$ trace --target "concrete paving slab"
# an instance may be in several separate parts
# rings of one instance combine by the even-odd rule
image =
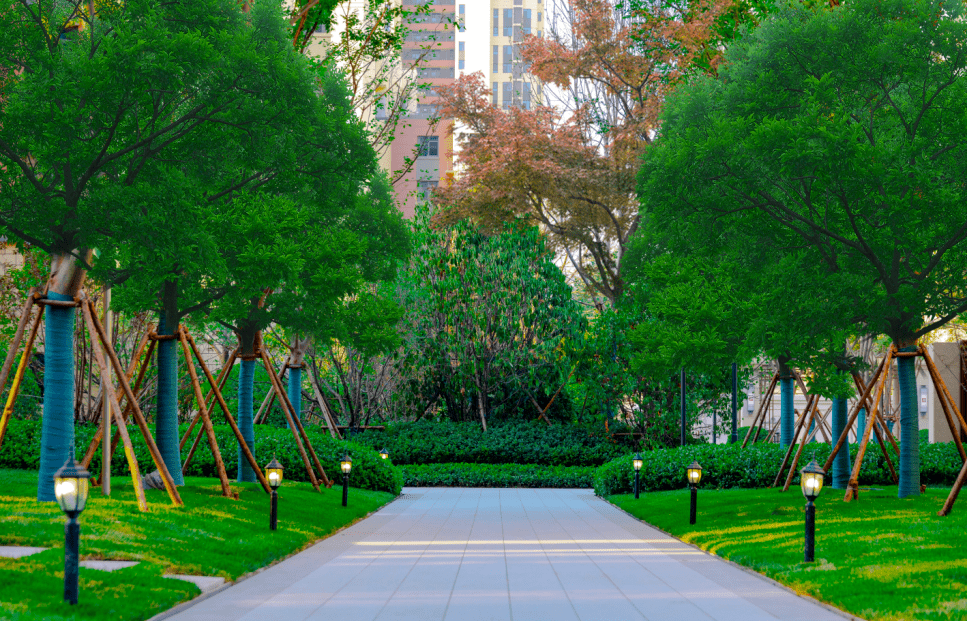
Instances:
[[[138,564],[138,561],[99,560],[83,560],[78,563],[80,567],[109,572],[134,566]]]
[[[0,557],[11,558],[20,558],[32,555],[49,549],[44,547],[16,546],[0,546]]]
[[[652,621],[675,620],[752,621],[781,620],[838,621],[850,616],[799,596],[767,579],[683,543],[635,519],[595,496],[590,490],[406,488],[402,497],[367,519],[266,570],[165,618],[181,621],[319,621],[333,619],[344,621],[470,621],[481,620]]]
[[[202,593],[206,593],[216,589],[226,583],[225,578],[212,576],[189,575],[175,574],[163,574],[164,578],[176,579],[190,582],[198,586]]]

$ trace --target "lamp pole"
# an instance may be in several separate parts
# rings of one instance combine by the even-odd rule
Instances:
[[[808,499],[805,508],[805,534],[804,557],[804,562],[814,562],[815,537],[815,505],[812,499]]]
[[[78,604],[79,556],[79,541],[80,529],[77,517],[79,512],[71,511],[67,512],[68,520],[65,526],[65,560],[64,583],[64,601],[72,605]]]
[[[80,526],[77,517],[85,509],[88,493],[90,474],[84,467],[76,462],[72,448],[69,458],[61,468],[53,475],[56,501],[68,517],[65,530],[64,601],[74,606],[78,601],[79,547]]]
[[[685,368],[682,367],[680,375],[681,395],[680,393],[681,403],[681,439],[680,443],[683,447],[686,443],[686,383]]]
[[[687,478],[690,488],[690,519],[689,523],[693,526],[696,522],[697,510],[697,486],[702,477],[702,466],[695,460],[686,469]]]
[[[352,467],[352,461],[347,452],[340,463],[340,467],[343,474],[343,483],[342,506],[348,506],[348,482]]]
[[[814,502],[818,497],[824,485],[825,471],[820,468],[814,458],[808,465],[801,470],[801,479],[800,483],[803,494],[807,501],[805,509],[804,561],[810,563],[814,561],[815,541],[815,506]]]
[[[277,531],[278,501],[277,489],[281,484],[283,476],[283,466],[273,457],[272,461],[265,467],[271,492],[270,513],[270,531]]]
[[[738,442],[738,420],[737,397],[737,363],[733,362],[731,366],[732,376],[732,404],[731,438],[730,441],[733,444]]]
[[[697,512],[697,487],[693,483],[690,487],[690,519],[689,523],[693,526],[696,522]]]

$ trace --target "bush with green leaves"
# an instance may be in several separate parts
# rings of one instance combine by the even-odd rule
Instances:
[[[319,460],[328,476],[336,482],[341,481],[339,461],[347,452],[354,462],[350,484],[355,487],[399,494],[402,483],[401,475],[395,467],[380,458],[378,453],[367,446],[354,442],[335,440],[324,430],[307,426],[306,432]],[[262,467],[274,457],[283,465],[285,480],[308,481],[308,475],[290,430],[256,424],[254,454]],[[0,468],[37,470],[39,466],[40,438],[40,420],[11,420],[0,453]],[[230,427],[224,424],[214,426],[222,458],[229,476],[234,480],[238,456],[237,441]],[[213,455],[209,450],[207,440],[203,438],[185,474],[189,476],[218,477]],[[143,474],[155,469],[143,439],[134,424],[128,424],[136,459]],[[83,456],[97,428],[93,425],[77,424],[75,438],[77,459]],[[128,463],[119,448],[112,461],[112,475],[128,475]],[[89,467],[92,473],[100,473],[101,453],[98,449]],[[192,442],[187,442],[182,452],[183,459],[187,454]],[[183,424],[179,428],[179,433],[183,435],[188,426]]]
[[[431,487],[435,486],[458,487],[574,488],[589,488],[592,484],[595,468],[590,466],[547,466],[531,464],[496,464],[450,463],[448,464],[405,465],[399,467],[402,472],[404,485],[416,487]]]
[[[439,421],[426,420],[388,425],[385,431],[369,430],[353,435],[353,440],[377,450],[387,448],[395,464],[468,463],[557,465],[566,466],[598,466],[626,452],[632,448],[629,440],[606,433],[603,428],[590,428],[558,424],[549,426],[543,422],[493,423],[485,433],[476,422],[452,422],[444,419]]]
[[[743,448],[739,445],[699,445],[657,450],[642,453],[643,464],[640,476],[641,491],[658,491],[686,488],[685,468],[695,460],[703,467],[701,487],[724,488],[758,488],[772,486],[786,451],[777,444],[761,443]],[[963,465],[954,443],[928,443],[922,440],[919,447],[921,458],[921,481],[926,484],[946,485],[953,482]],[[594,479],[594,491],[601,496],[633,491],[634,474],[631,463],[632,454],[628,453],[605,464],[597,469]],[[859,485],[893,485],[889,469],[876,442],[872,441],[865,452],[859,475]],[[831,451],[827,443],[814,443],[807,446],[802,455],[798,468],[803,467],[814,457],[821,467]],[[849,446],[851,465],[856,457],[857,444]],[[895,468],[897,463],[897,457],[891,446],[887,448]],[[793,479],[793,484],[798,485],[799,477],[798,472]]]

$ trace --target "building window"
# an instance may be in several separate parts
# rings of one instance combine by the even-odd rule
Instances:
[[[493,9],[493,36],[499,36],[499,9]]]
[[[526,111],[531,109],[531,82],[524,82],[522,86],[523,89],[522,106]]]
[[[503,48],[503,73],[512,73],[513,53],[513,46],[509,45],[505,45]]]
[[[502,109],[508,109],[512,105],[513,101],[513,86],[512,82],[503,82],[503,94]]]
[[[497,106],[499,102],[498,101],[498,82],[492,82],[492,105]]]
[[[522,28],[523,34],[528,35],[532,33],[531,25],[532,9],[523,9]]]
[[[497,73],[499,69],[499,46],[495,45],[493,47],[492,72]]]
[[[538,12],[537,16],[537,20],[539,23],[542,19],[542,13],[540,12]]]
[[[459,31],[464,33],[465,29],[465,4],[460,4],[458,9],[459,19]]]
[[[424,202],[429,201],[432,196],[432,190],[438,186],[438,181],[432,180],[421,180],[417,182],[417,196],[419,201]]]
[[[420,136],[418,139],[418,156],[426,156],[435,157],[439,155],[439,136]]]
[[[462,70],[465,69],[465,42],[462,41],[458,43],[459,58],[458,56],[458,68]]]
[[[503,18],[504,16],[503,36],[507,37],[511,37],[513,34],[513,9],[504,9]]]

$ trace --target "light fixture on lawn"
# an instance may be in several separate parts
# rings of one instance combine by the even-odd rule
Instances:
[[[816,463],[815,458],[801,470],[801,479],[800,483],[803,494],[807,501],[805,511],[805,527],[804,562],[814,562],[815,536],[815,507],[814,502],[818,497],[824,485],[825,471]]]
[[[277,530],[277,508],[278,500],[277,491],[283,479],[283,467],[276,459],[274,455],[272,461],[267,464],[265,468],[271,492],[270,530]]]
[[[701,480],[702,476],[702,466],[696,461],[691,462],[693,463],[687,467],[687,477],[690,488],[690,524],[696,524],[697,508],[697,486]]]
[[[634,495],[635,499],[639,499],[640,483],[640,473],[643,463],[640,453],[636,453],[633,457],[632,461],[633,467],[635,473],[634,478]]]
[[[85,508],[88,496],[90,474],[84,467],[77,463],[71,449],[71,455],[62,467],[53,475],[56,499],[60,507],[69,516],[65,529],[65,561],[64,584],[64,600],[72,605],[78,602],[79,523],[76,519]]]
[[[383,448],[380,452],[379,454],[382,459],[388,459],[389,455],[387,449]]]
[[[340,463],[340,467],[343,474],[343,488],[342,505],[347,507],[348,501],[348,481],[352,468],[352,461],[347,452],[344,456]]]

